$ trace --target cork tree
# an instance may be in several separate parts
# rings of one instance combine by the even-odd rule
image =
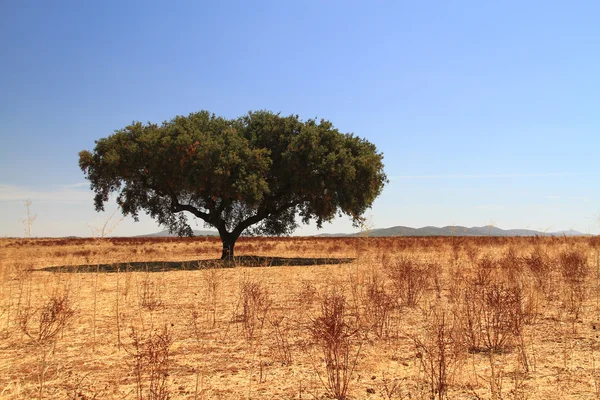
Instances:
[[[372,143],[353,134],[341,133],[328,121],[309,119],[303,122],[297,115],[285,116],[268,111],[251,112],[239,118],[229,119],[217,116],[205,110],[185,116],[178,116],[161,124],[135,122],[96,142],[93,151],[84,150],[79,153],[79,164],[95,194],[94,202],[96,211],[102,211],[113,193],[124,215],[132,216],[137,222],[140,212],[145,212],[170,231],[181,236],[193,236],[193,231],[187,221],[190,214],[217,229],[223,244],[222,259],[233,257],[235,241],[243,234],[270,235],[289,235],[302,223],[315,222],[319,228],[337,215],[346,214],[357,225],[387,182],[382,163],[383,156]]]

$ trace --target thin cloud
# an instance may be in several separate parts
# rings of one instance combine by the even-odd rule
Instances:
[[[553,195],[550,195],[546,196],[546,200],[557,201],[580,202],[582,202],[587,203],[591,201],[591,197],[589,196],[567,196]]]
[[[53,186],[49,188],[40,189],[36,188],[21,186],[0,184],[0,201],[21,201],[30,200],[36,202],[60,202],[64,203],[83,202],[90,202],[93,198],[93,194],[90,190],[85,188],[90,184],[84,182],[80,183]]]
[[[76,183],[63,185],[60,185],[60,187],[65,188],[72,188],[76,189],[77,188],[89,188],[90,184],[89,182],[80,182]]]
[[[481,204],[483,205],[478,205],[474,206],[475,209],[487,211],[505,210],[509,209],[504,205],[500,204]]]
[[[500,179],[523,178],[533,178],[556,177],[562,177],[573,176],[572,174],[564,173],[520,173],[512,174],[509,173],[505,174],[443,174],[421,175],[399,175],[390,177],[391,180],[458,180],[481,179]]]

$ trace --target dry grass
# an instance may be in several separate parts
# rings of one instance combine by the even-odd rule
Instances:
[[[600,399],[599,345],[600,315],[600,252],[597,238],[242,238],[236,247],[239,263],[224,269],[218,260],[221,244],[214,238],[178,239],[4,239],[0,240],[0,398],[137,399],[318,399],[331,397],[355,399]]]

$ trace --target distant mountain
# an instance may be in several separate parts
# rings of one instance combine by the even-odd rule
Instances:
[[[428,226],[420,228],[414,228],[403,226],[396,226],[394,227],[370,230],[367,234],[371,237],[402,236],[408,237],[413,236],[419,237],[424,236],[507,236],[591,236],[580,232],[571,230],[554,232],[546,232],[524,229],[514,229],[504,230],[496,227],[488,226],[477,227],[451,226],[440,227]],[[345,237],[360,236],[362,233],[322,233],[314,236],[323,237]],[[135,236],[138,237],[172,237],[176,236],[165,230],[157,233]],[[195,236],[218,236],[218,232],[210,230],[193,230]]]
[[[320,233],[322,234],[317,234],[312,236],[319,237],[347,237],[355,235],[356,234],[342,233]]]
[[[391,228],[375,229],[368,232],[369,236],[377,237],[382,236],[564,236],[589,236],[574,230],[554,232],[543,232],[525,229],[513,229],[505,230],[492,226],[472,227],[470,228],[462,226],[446,226],[441,228],[432,226],[428,226],[420,228],[413,228],[402,226],[389,227]],[[359,236],[360,233],[348,234],[348,236]]]
[[[163,230],[163,231],[151,234],[141,235],[135,236],[138,237],[174,237],[178,236],[174,234],[170,234],[168,230]],[[218,236],[218,232],[217,231],[207,230],[193,230],[194,236]]]

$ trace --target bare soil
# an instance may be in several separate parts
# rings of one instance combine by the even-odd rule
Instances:
[[[0,398],[13,399],[142,399],[317,399],[334,397],[326,372],[347,370],[348,399],[600,399],[600,271],[599,258],[600,242],[595,238],[538,237],[534,238],[360,238],[241,238],[236,245],[237,259],[227,265],[218,260],[221,242],[214,238],[174,239],[169,238],[63,239],[0,239]],[[338,338],[349,361],[328,366],[325,335],[317,329],[325,320],[328,303],[334,297],[343,299],[343,314],[338,321],[345,336]],[[485,345],[490,334],[499,334],[507,340],[495,349]],[[415,304],[407,304],[407,290],[417,290]],[[499,294],[499,305],[490,297]],[[477,321],[478,325],[470,328],[468,322]]]

